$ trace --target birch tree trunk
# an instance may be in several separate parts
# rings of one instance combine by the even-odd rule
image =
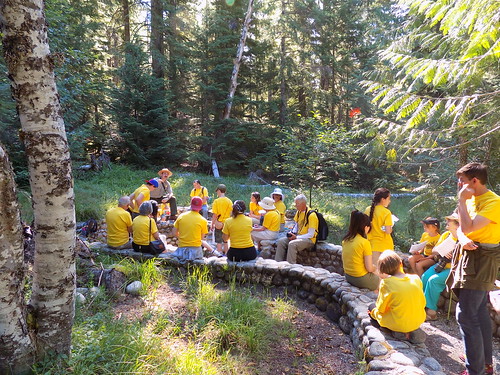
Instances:
[[[70,354],[71,334],[74,312],[75,266],[74,260],[75,228],[74,199],[70,157],[53,70],[54,62],[49,50],[43,0],[2,0],[0,4],[0,12],[2,17],[3,45],[5,59],[11,81],[11,90],[16,103],[21,125],[21,135],[27,155],[33,201],[35,228],[35,256],[33,270],[33,280],[31,301],[32,319],[30,326],[34,328],[33,342],[37,356],[41,357],[48,351],[66,354]],[[0,300],[0,310],[4,309],[4,302]],[[23,320],[21,315],[16,318]]]
[[[246,40],[248,32],[248,28],[250,23],[253,10],[253,0],[249,0],[247,11],[242,29],[239,45],[237,51],[236,57],[234,61],[234,65],[230,83],[228,98],[225,108],[223,116],[223,120],[229,119],[233,101],[234,96],[237,86],[237,78],[239,71],[244,50]]]
[[[13,372],[15,368],[20,373],[28,372],[34,358],[34,348],[27,333],[28,329],[25,318],[26,312],[23,293],[25,270],[23,260],[23,252],[22,231],[14,181],[14,175],[8,157],[0,144],[0,209],[1,213],[0,218],[0,319],[0,374],[7,374]]]

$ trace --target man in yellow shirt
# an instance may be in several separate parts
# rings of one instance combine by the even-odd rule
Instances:
[[[110,209],[106,212],[105,218],[107,226],[107,246],[113,249],[132,249],[132,243],[129,236],[132,232],[132,218],[127,210],[130,203],[130,198],[127,196],[123,196],[118,201],[118,206]]]
[[[130,200],[130,205],[129,210],[131,211],[132,219],[139,216],[139,208],[142,203],[150,200],[150,192],[159,187],[158,182],[154,179],[150,180],[146,180],[145,183],[138,188],[129,196]]]
[[[449,277],[452,281],[452,289],[459,299],[456,311],[456,317],[460,326],[466,354],[466,369],[463,374],[470,375],[492,373],[492,333],[491,324],[487,307],[488,292],[493,289],[500,263],[500,197],[486,187],[487,179],[487,170],[485,166],[479,163],[469,163],[457,171],[459,193],[458,194],[458,212],[460,224],[457,234],[460,245],[454,252],[452,260],[452,270]]]
[[[179,247],[172,255],[180,258],[184,260],[193,260],[203,258],[202,241],[208,231],[207,220],[199,214],[203,204],[201,197],[193,197],[191,200],[191,211],[183,212],[177,219],[174,224],[176,230],[176,234],[179,239]]]
[[[286,260],[290,263],[297,263],[297,253],[306,249],[311,249],[315,244],[319,226],[319,221],[315,212],[309,213],[309,209],[307,206],[307,198],[302,194],[295,196],[294,202],[297,209],[294,219],[295,223],[294,229],[284,237],[280,238],[277,242],[277,247],[275,259],[278,261],[282,261]]]
[[[201,198],[203,202],[203,205],[201,211],[200,209],[200,214],[206,219],[208,219],[208,202],[209,198],[208,191],[206,187],[202,186],[200,180],[197,179],[193,181],[193,188],[190,193],[191,198],[192,197],[197,196]]]
[[[215,241],[217,245],[218,252],[223,252],[221,253],[226,254],[228,250],[227,241],[224,241],[222,234],[222,231],[225,220],[230,217],[232,210],[233,203],[229,198],[225,196],[226,190],[226,186],[223,184],[219,184],[216,190],[218,197],[214,202],[212,208],[213,215],[212,220],[212,228],[211,228],[214,232]]]

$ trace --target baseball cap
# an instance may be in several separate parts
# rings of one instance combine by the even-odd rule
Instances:
[[[158,188],[159,185],[157,180],[153,179],[149,179],[151,180],[145,180],[146,183],[151,185],[155,187],[156,188]]]
[[[191,200],[191,210],[196,211],[200,211],[203,205],[203,201],[200,197],[196,196],[193,196]]]

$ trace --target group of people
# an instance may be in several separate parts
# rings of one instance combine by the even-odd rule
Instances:
[[[356,210],[351,213],[349,228],[342,242],[342,256],[346,280],[353,285],[379,292],[376,303],[370,310],[370,316],[376,324],[396,332],[402,332],[409,337],[426,320],[435,320],[437,316],[437,303],[441,292],[448,286],[458,298],[456,313],[465,348],[464,358],[466,369],[461,375],[493,374],[492,331],[487,304],[489,291],[493,289],[500,264],[500,197],[486,187],[487,179],[487,168],[479,163],[469,163],[456,172],[458,179],[458,205],[456,211],[445,217],[447,231],[440,234],[440,220],[430,217],[422,220],[424,232],[420,239],[420,244],[412,248],[409,261],[413,274],[404,273],[401,259],[395,252],[391,235],[395,219],[388,207],[391,201],[390,191],[382,187],[375,191],[371,206],[367,207],[364,213]]]
[[[459,298],[456,315],[464,341],[466,370],[463,375],[492,374],[492,332],[487,307],[488,291],[493,289],[500,263],[500,197],[486,187],[487,171],[483,164],[469,163],[457,171],[458,183],[458,206],[455,212],[445,217],[447,231],[440,234],[440,220],[430,217],[422,220],[424,232],[420,239],[420,244],[408,260],[414,275],[404,272],[401,258],[394,251],[394,243],[391,235],[396,218],[389,209],[391,195],[388,189],[380,188],[375,191],[371,204],[363,212],[355,210],[351,213],[348,231],[342,242],[342,257],[346,280],[353,285],[378,292],[377,302],[370,310],[370,316],[376,325],[410,336],[426,320],[436,320],[438,297],[447,284]],[[234,262],[256,259],[262,240],[277,240],[276,260],[297,263],[297,253],[315,246],[319,223],[316,212],[308,208],[306,196],[299,194],[294,199],[296,210],[293,229],[278,239],[279,232],[284,230],[286,208],[282,191],[277,187],[269,197],[261,198],[257,191],[251,194],[248,212],[245,202],[241,200],[231,201],[226,195],[226,186],[221,184],[216,187],[217,198],[213,202],[211,228],[214,234],[218,252]],[[168,180],[172,174],[166,167],[158,172],[159,177],[147,181],[132,194],[119,199],[118,206],[107,211],[108,247],[116,249],[132,248],[137,251],[152,252],[149,246],[152,239],[160,239],[156,223],[155,204],[169,203],[171,209],[170,218],[174,223],[179,241],[178,248],[172,255],[189,260],[203,258],[204,237],[208,232],[208,189],[195,179],[191,193],[191,210],[177,216],[176,201]]]

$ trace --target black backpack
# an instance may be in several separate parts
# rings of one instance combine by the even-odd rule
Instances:
[[[318,219],[318,227],[316,239],[318,241],[324,241],[328,238],[329,230],[328,225],[323,215],[316,210],[311,209],[307,212],[306,217],[306,225],[308,224],[308,220],[311,213],[315,212]]]
[[[91,218],[86,222],[84,224],[81,230],[81,234],[86,237],[90,234],[97,232],[98,228],[98,224],[96,220]]]

